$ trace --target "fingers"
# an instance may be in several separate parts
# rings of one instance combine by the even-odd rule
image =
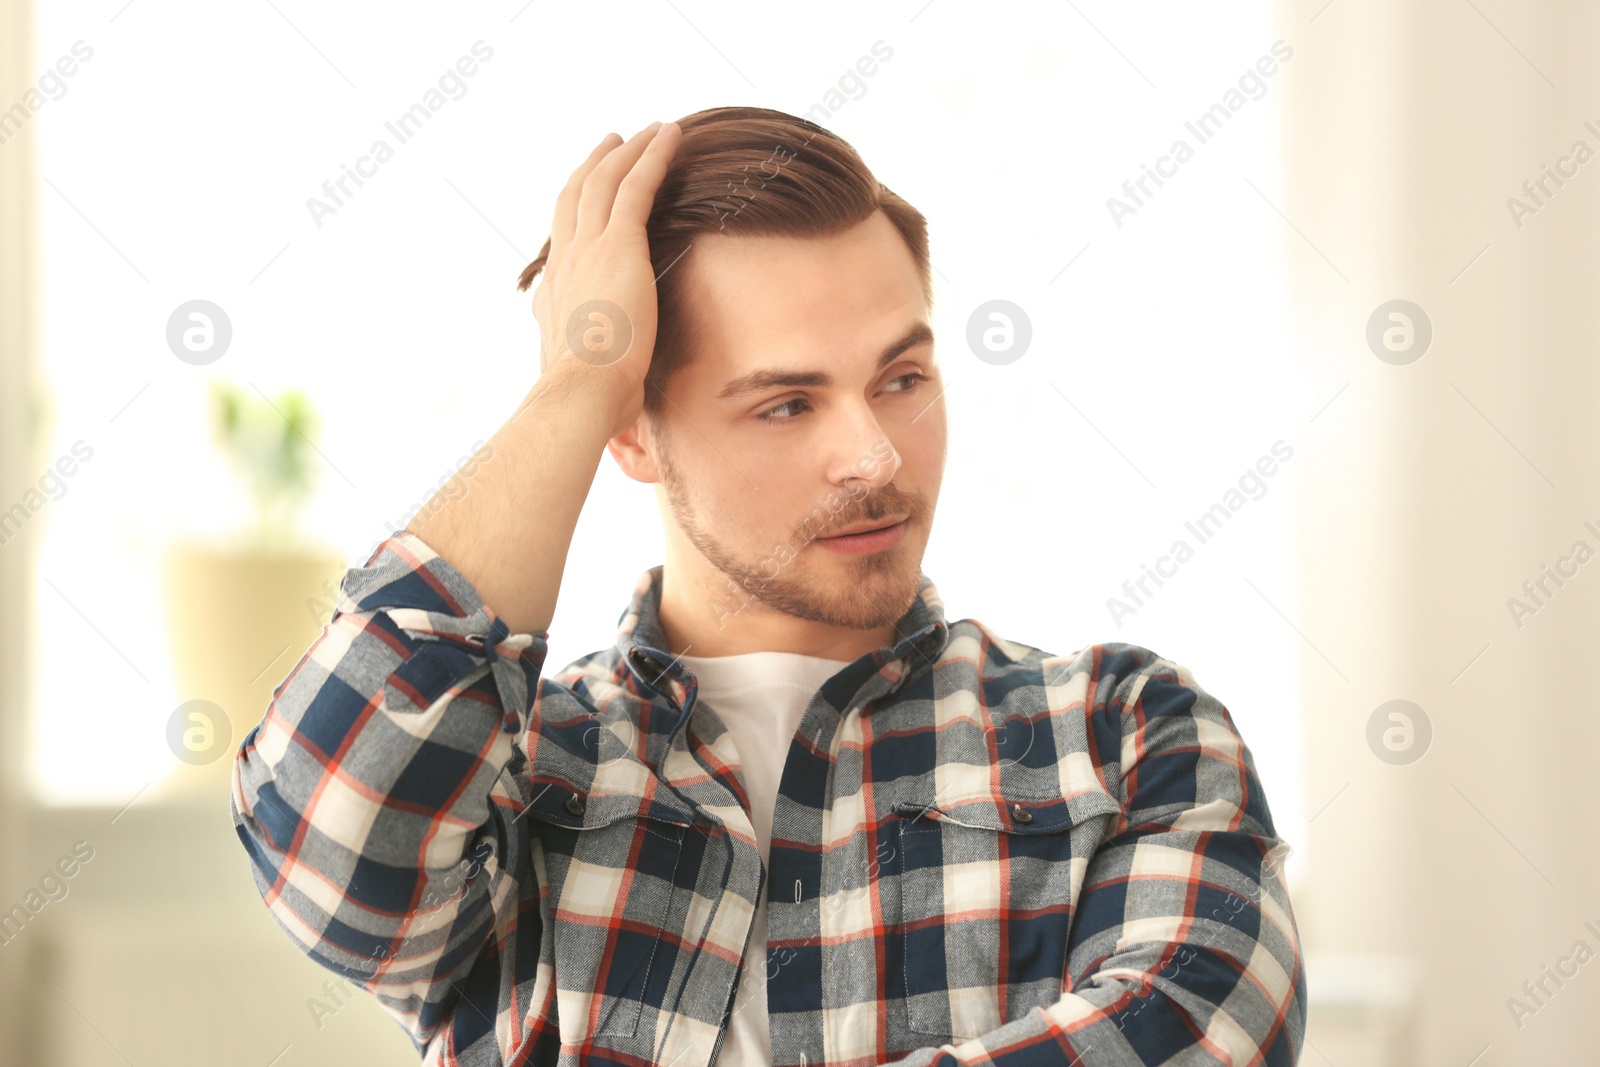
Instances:
[[[584,181],[577,209],[577,224],[572,240],[582,243],[591,240],[603,231],[609,220],[617,193],[618,185],[639,159],[658,130],[647,127],[625,143],[605,156]]]
[[[658,130],[637,161],[620,182],[609,217],[609,225],[643,232],[653,205],[655,195],[681,140],[682,134],[676,123],[666,123]]]
[[[578,206],[585,179],[616,146],[621,143],[621,138],[616,133],[608,133],[593,150],[585,161],[574,171],[558,196],[552,225],[550,250],[547,265],[558,261],[572,241],[577,219]]]

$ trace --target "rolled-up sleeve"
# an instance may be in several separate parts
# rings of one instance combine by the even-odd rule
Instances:
[[[1096,693],[1088,710],[1091,739],[1120,751],[1096,756],[1105,765],[1120,768],[1120,799],[1125,813],[1089,859],[1070,934],[1067,990],[1059,1000],[975,1038],[915,1052],[894,1062],[901,1067],[989,1063],[1002,1067],[1144,1067],[1155,1064],[1290,1067],[1298,1061],[1305,1029],[1307,989],[1299,937],[1282,868],[1290,846],[1277,836],[1252,756],[1224,705],[1201,688],[1188,670],[1136,645],[1099,645]]]
[[[414,534],[400,533],[383,542],[365,566],[348,570],[341,584],[337,608],[319,637],[277,689],[262,721],[244,737],[233,763],[231,812],[258,890],[276,923],[319,965],[368,989],[423,1051],[464,1000],[486,1033],[528,976],[511,973],[538,938],[539,910],[518,905],[538,890],[518,883],[531,875],[527,820],[517,821],[528,801],[524,755],[549,634],[511,634],[465,578]]]

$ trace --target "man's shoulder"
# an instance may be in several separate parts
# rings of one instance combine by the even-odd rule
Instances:
[[[1134,697],[1149,681],[1158,679],[1193,687],[1195,679],[1186,667],[1145,646],[1121,641],[1093,642],[1066,653],[1056,653],[1000,635],[995,629],[977,619],[967,618],[950,624],[950,639],[941,660],[976,663],[985,682],[999,682],[1004,685],[1037,684],[1059,692],[1094,693],[1097,700],[1124,702]]]
[[[942,720],[986,713],[1004,747],[996,748],[1003,762],[1016,762],[1012,780],[1039,778],[1021,771],[1022,766],[1055,767],[1068,793],[1094,794],[1096,779],[1108,795],[1126,801],[1124,776],[1131,765],[1167,761],[1173,768],[1203,758],[1208,765],[1243,765],[1253,774],[1253,760],[1227,707],[1198,683],[1188,667],[1145,646],[1121,641],[1093,643],[1066,654],[1055,654],[1022,642],[1003,639],[977,620],[965,619],[951,625],[951,640],[940,663],[945,697],[962,687],[961,676],[972,679],[971,663],[982,664],[976,698],[938,699],[935,704],[958,704],[953,710],[936,715]],[[1161,783],[1161,775],[1147,776],[1147,789]],[[1258,815],[1267,826],[1270,816]]]
[[[1167,740],[1186,734],[1222,739],[1218,731],[1238,737],[1238,730],[1227,707],[1200,684],[1187,666],[1143,645],[1120,641],[1093,643],[1061,655],[1019,641],[1006,639],[977,619],[963,619],[950,625],[950,638],[940,662],[940,686],[947,692],[964,684],[976,690],[981,707],[1017,707],[1029,714],[1076,720],[1071,729],[1110,744],[1120,735],[1161,736]],[[1179,719],[1192,721],[1178,729]],[[1165,720],[1156,732],[1157,720]]]

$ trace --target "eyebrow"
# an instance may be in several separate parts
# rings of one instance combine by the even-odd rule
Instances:
[[[777,387],[827,387],[833,384],[832,376],[822,371],[797,371],[778,368],[766,368],[753,371],[729,381],[717,395],[716,399],[728,399]],[[927,322],[917,322],[901,337],[885,348],[879,357],[874,372],[882,370],[908,349],[933,340],[933,331]]]

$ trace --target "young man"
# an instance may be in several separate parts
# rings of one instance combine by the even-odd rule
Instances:
[[[951,623],[922,567],[946,455],[944,388],[933,348],[926,226],[918,212],[877,182],[848,145],[814,124],[768,109],[726,108],[600,143],[559,195],[549,244],[524,274],[543,339],[541,376],[469,474],[344,578],[338,610],[236,753],[232,810],[260,893],[284,931],[322,966],[362,984],[404,1026],[428,1064],[831,1066],[1294,1064],[1304,1036],[1306,984],[1277,834],[1251,756],[1226,709],[1180,666],[1136,645],[1104,643],[1061,657],[1001,637],[971,618]],[[666,562],[640,575],[613,646],[547,674],[546,643],[570,540],[603,450],[632,478],[656,485],[667,538]]]

